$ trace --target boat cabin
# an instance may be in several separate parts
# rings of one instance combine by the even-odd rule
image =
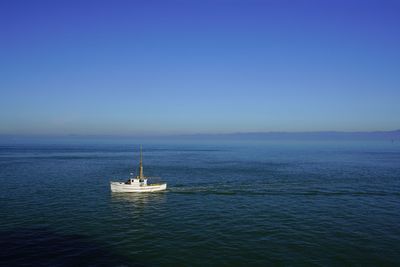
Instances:
[[[141,186],[146,186],[147,184],[147,179],[143,178],[142,179],[138,178],[131,178],[129,179],[124,183],[127,184]]]

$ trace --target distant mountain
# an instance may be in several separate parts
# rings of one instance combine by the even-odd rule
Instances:
[[[204,141],[209,140],[220,141],[241,141],[239,140],[248,141],[287,140],[311,141],[348,140],[379,140],[400,143],[400,130],[382,131],[358,132],[325,131],[303,132],[248,132],[217,134],[192,134],[170,135],[94,135],[33,135],[0,135],[0,143],[6,144],[15,143],[69,143],[84,142],[97,143],[105,141],[116,142],[140,142],[148,140],[169,141]]]
[[[239,133],[217,134],[193,134],[173,136],[174,138],[193,139],[208,139],[241,140],[387,140],[400,141],[400,130],[395,130],[393,131],[385,131],[355,132],[327,131],[301,132],[247,132]]]

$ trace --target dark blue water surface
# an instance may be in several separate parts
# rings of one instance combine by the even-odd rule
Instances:
[[[168,190],[163,193],[129,194],[112,194],[109,189],[109,180],[125,180],[138,164],[138,144],[42,145],[0,145],[0,266],[253,266],[400,266],[400,143],[381,142],[341,142],[334,143],[308,142],[222,143],[144,144],[145,174],[162,177],[168,184]]]

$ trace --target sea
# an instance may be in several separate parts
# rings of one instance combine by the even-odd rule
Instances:
[[[182,142],[176,141],[143,143],[144,175],[158,177],[169,184],[166,192],[150,193],[111,193],[109,181],[125,181],[130,174],[137,172],[140,142],[130,141],[114,143],[100,142],[9,144],[0,144],[0,266],[284,266],[400,266],[400,142],[378,141],[250,141],[225,142],[217,141]]]

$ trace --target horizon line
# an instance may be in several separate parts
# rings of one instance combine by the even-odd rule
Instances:
[[[329,130],[301,131],[248,131],[228,132],[224,133],[220,132],[215,133],[209,132],[211,133],[167,133],[163,134],[157,133],[142,133],[120,134],[75,134],[74,133],[68,134],[50,134],[42,133],[24,134],[18,133],[12,134],[0,133],[0,137],[118,137],[122,138],[137,137],[173,137],[210,136],[227,136],[236,135],[273,134],[361,134],[394,133],[400,133],[400,127],[399,129],[389,130],[374,130],[356,131],[334,130]]]

